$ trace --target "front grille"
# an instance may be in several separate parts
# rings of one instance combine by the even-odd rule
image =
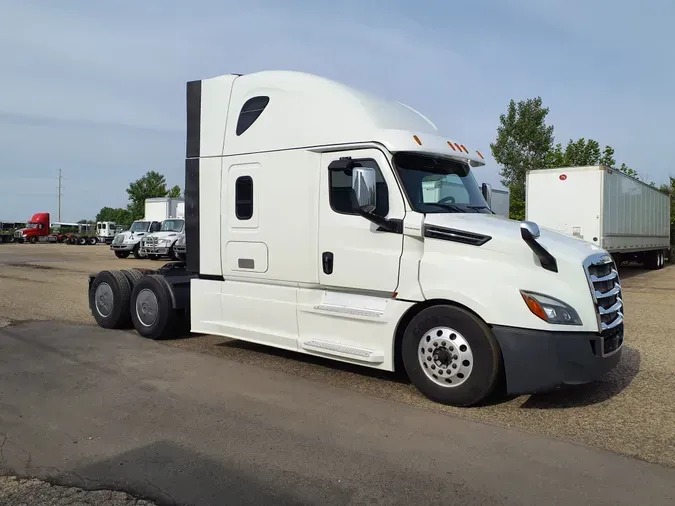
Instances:
[[[114,245],[119,245],[123,243],[124,241],[124,236],[120,235],[117,235],[114,239],[112,243]]]
[[[601,356],[607,356],[620,349],[623,344],[624,325],[623,321],[624,311],[620,281],[617,268],[611,257],[607,254],[597,254],[586,259],[584,266],[595,306],[600,329],[600,342],[592,342],[591,345],[595,354]]]

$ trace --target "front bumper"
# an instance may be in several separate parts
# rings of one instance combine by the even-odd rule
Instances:
[[[141,254],[158,255],[168,255],[170,247],[164,246],[145,246],[141,245],[140,250]]]
[[[501,347],[504,364],[508,394],[521,395],[549,391],[563,385],[574,385],[590,383],[597,380],[617,366],[621,358],[623,347],[623,324],[618,328],[606,334],[575,332],[553,332],[498,326],[493,327],[494,334]]]
[[[137,244],[127,244],[123,243],[121,244],[112,244],[110,245],[110,249],[114,251],[121,251],[125,252],[126,251],[131,252]]]

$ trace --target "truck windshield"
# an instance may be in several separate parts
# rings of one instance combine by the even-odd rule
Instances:
[[[36,223],[28,223],[26,227],[27,228],[31,229],[33,228],[37,228],[38,226],[38,224]]]
[[[162,224],[161,231],[166,232],[181,232],[184,224],[184,220],[165,220]]]
[[[400,152],[393,155],[393,162],[412,206],[417,212],[426,213],[471,212],[492,214],[477,184],[468,164],[444,157],[413,153]]]
[[[134,233],[141,232],[145,232],[149,229],[150,222],[146,221],[136,221],[130,226],[130,231]]]

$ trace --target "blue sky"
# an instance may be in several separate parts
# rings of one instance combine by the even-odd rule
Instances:
[[[510,100],[541,96],[551,111],[547,120],[555,126],[556,142],[584,136],[615,147],[616,157],[656,182],[665,182],[674,169],[675,66],[673,61],[675,4],[672,0],[615,1],[563,0],[382,1],[218,0],[59,0],[0,0],[0,220],[25,220],[34,212],[57,210],[56,186],[59,167],[64,175],[62,221],[92,218],[102,206],[126,206],[126,186],[152,168],[165,174],[169,183],[183,186],[185,81],[233,72],[246,73],[269,69],[303,70],[336,79],[405,102],[431,118],[445,134],[489,155],[499,118]],[[489,156],[488,166],[476,170],[477,180],[499,184],[498,167]]]

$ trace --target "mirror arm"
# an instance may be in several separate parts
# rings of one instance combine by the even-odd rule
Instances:
[[[352,209],[355,213],[377,225],[386,231],[395,233],[399,231],[399,224],[395,222],[390,221],[386,218],[364,211],[358,204],[355,192],[352,189],[351,196]]]

